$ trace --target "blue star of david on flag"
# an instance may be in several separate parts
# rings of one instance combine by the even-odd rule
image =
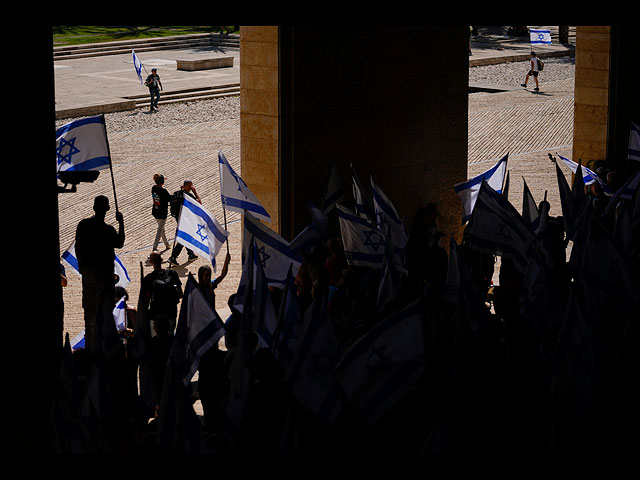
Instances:
[[[551,35],[550,30],[546,29],[530,29],[530,38],[531,44],[551,44]]]
[[[213,215],[194,199],[185,194],[179,217],[176,235],[176,241],[181,244],[189,248],[198,254],[210,260],[215,268],[215,258],[221,247],[227,239],[228,233],[217,221]]]
[[[345,254],[350,265],[366,266],[376,268],[381,268],[384,261],[384,248],[386,241],[386,236],[379,230],[365,219],[343,206],[338,204],[337,206],[341,235],[343,241]]]
[[[80,171],[101,170],[109,167],[110,159],[104,116],[96,116],[73,121],[59,128],[56,132],[56,153],[57,171]]]
[[[224,208],[233,211],[244,214],[245,212],[249,212],[264,221],[271,222],[271,218],[266,210],[247,186],[240,176],[235,172],[222,152],[218,153],[219,163],[221,199]]]
[[[76,138],[75,137],[67,141],[66,139],[62,138],[57,146],[56,152],[57,156],[57,162],[59,167],[63,163],[72,164],[72,156],[75,154],[80,153],[80,151],[75,145]]]
[[[375,344],[371,349],[370,353],[365,365],[366,368],[370,373],[375,374],[375,372],[391,362],[391,358],[389,356],[385,355],[386,345],[376,348]]]
[[[203,241],[204,242],[208,237],[208,235],[206,233],[206,227],[205,225],[197,224],[197,229],[196,234],[200,236],[202,242]],[[205,233],[204,234],[202,233],[203,229],[205,229]]]
[[[373,250],[377,252],[379,248],[385,244],[385,238],[382,233],[376,230],[372,229],[368,231],[362,231],[366,238],[363,243],[364,246],[369,246],[373,248]]]
[[[261,262],[262,266],[266,269],[267,265],[267,260],[272,257],[267,253],[265,249],[265,245],[262,245],[261,247],[257,249]]]

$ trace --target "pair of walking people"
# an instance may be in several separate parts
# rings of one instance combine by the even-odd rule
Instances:
[[[152,215],[156,219],[157,225],[156,233],[152,247],[152,251],[157,251],[160,241],[164,242],[165,250],[171,248],[165,232],[166,221],[170,213],[177,221],[179,213],[179,206],[182,202],[183,195],[188,195],[200,203],[202,202],[191,180],[185,180],[181,188],[172,195],[164,187],[164,183],[165,179],[163,175],[155,174],[153,178],[155,183],[152,189]],[[183,248],[182,244],[176,242],[169,259],[170,264],[178,265],[177,257],[179,256]],[[197,256],[191,249],[187,248],[188,260],[191,261],[197,259]],[[178,208],[170,208],[172,202],[172,198]]]

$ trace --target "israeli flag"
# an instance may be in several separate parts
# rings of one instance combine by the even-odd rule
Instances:
[[[581,167],[582,171],[582,175],[584,180],[584,185],[589,185],[596,181],[600,184],[601,187],[605,194],[609,196],[614,194],[604,180],[600,178],[597,174],[585,166],[583,164]],[[571,170],[573,174],[575,174],[579,164],[575,162],[558,154],[558,155],[563,161]]]
[[[124,288],[128,287],[130,285],[131,281],[129,277],[128,272],[125,267],[120,258],[116,254],[114,261],[114,273],[118,279],[116,286],[120,286]]]
[[[638,161],[640,161],[640,127],[632,122],[631,125],[628,150],[628,159]]]
[[[144,83],[142,77],[141,70],[142,72],[142,64],[136,54],[134,50],[132,50],[134,68],[135,68],[136,72],[142,86]]]
[[[302,261],[301,257],[292,251],[287,241],[250,214],[245,214],[244,221],[245,241],[243,247],[243,259],[249,258],[248,251],[251,246],[248,241],[252,236],[255,243],[257,256],[256,261],[260,261],[267,281],[269,286],[280,288],[285,286],[290,265],[295,278]]]
[[[373,221],[375,215],[372,195],[364,189],[362,184],[359,179],[354,166],[350,164],[352,179],[352,188],[355,205],[355,210],[357,214],[363,218]]]
[[[376,223],[379,230],[383,232],[390,228],[394,249],[402,251],[408,242],[408,236],[405,230],[404,225],[393,204],[371,177],[371,187]]]
[[[126,327],[126,310],[125,297],[122,297],[116,304],[113,310],[113,316],[115,321],[117,332],[119,333],[124,331]]]
[[[550,30],[546,29],[530,29],[530,42],[532,45],[551,44],[551,34]]]
[[[271,217],[239,175],[237,175],[222,152],[220,151],[218,155],[219,161],[220,179],[221,199],[224,208],[243,214],[248,211],[253,215],[265,221],[271,222]]]
[[[210,348],[214,347],[225,333],[224,324],[211,305],[205,298],[192,274],[189,274],[186,284],[183,298],[181,304],[176,332],[170,355],[172,361],[180,373],[184,386],[188,386],[198,368],[202,357]]]
[[[487,182],[483,182],[479,191],[476,204],[465,233],[469,243],[472,247],[490,254],[509,257],[514,260],[514,266],[524,273],[528,259],[528,250],[535,237],[532,227],[522,217],[520,213],[501,195],[491,188]]]
[[[76,350],[85,348],[85,330],[82,330],[79,334],[74,337],[71,342],[71,346],[72,350]]]
[[[176,241],[204,257],[210,260],[215,268],[215,259],[221,247],[227,239],[229,234],[217,221],[213,215],[194,199],[188,195],[183,195],[184,198],[178,221],[178,225],[176,235]]]
[[[474,207],[482,182],[486,181],[493,190],[500,194],[502,190],[507,168],[508,154],[507,154],[495,164],[492,168],[477,176],[464,182],[454,185],[454,190],[461,198],[463,210],[463,216],[462,223],[466,222],[470,217]]]
[[[339,359],[340,350],[331,320],[327,315],[324,301],[316,298],[307,308],[303,315],[302,329],[296,342],[294,356],[284,376],[285,383],[291,387],[294,394],[305,407],[325,421],[333,423],[343,407],[343,402],[340,388],[335,376],[334,366]]]
[[[418,299],[378,323],[362,337],[349,346],[335,368],[337,378],[341,385],[349,402],[361,411],[370,424],[375,424],[384,413],[396,404],[413,386],[425,369],[424,346],[422,323],[422,307]]]
[[[340,228],[347,262],[351,265],[364,266],[375,268],[382,268],[385,257],[385,251],[386,237],[382,232],[363,218],[359,216],[354,212],[341,205],[337,205]]]
[[[115,286],[126,288],[132,283],[125,267],[120,258],[116,255],[114,259],[114,275],[116,275],[118,279]],[[75,239],[61,256],[61,260],[66,264],[81,277],[82,276],[79,270],[78,261],[75,252]]]
[[[98,116],[85,118],[71,122],[59,128],[56,132],[56,153],[57,171],[85,171],[100,170],[110,167],[110,158],[104,116]]]

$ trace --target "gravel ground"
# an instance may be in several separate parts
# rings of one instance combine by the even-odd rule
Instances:
[[[105,114],[105,118],[109,133],[116,132],[127,132],[158,127],[165,127],[175,125],[183,125],[211,121],[235,119],[240,117],[240,96],[231,96],[214,99],[163,105],[159,105],[163,115],[149,114],[147,107],[133,111],[120,112]],[[56,128],[71,122],[76,119],[64,119],[56,122]]]
[[[495,65],[472,67],[469,70],[469,82],[499,85],[519,86],[523,82],[529,67],[529,62],[523,62],[503,63]],[[575,77],[575,58],[571,56],[563,57],[543,59],[545,66],[544,70],[539,75],[540,82],[551,82],[564,80]],[[529,80],[532,82],[533,78]]]

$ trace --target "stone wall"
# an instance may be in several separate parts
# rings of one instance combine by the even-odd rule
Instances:
[[[279,121],[278,98],[278,27],[270,26],[241,26],[240,33],[241,137],[241,169],[243,179],[272,217],[273,221],[270,227],[278,232],[279,226],[279,213],[278,192],[279,186],[278,151]]]
[[[573,160],[581,160],[584,166],[590,161],[605,160],[607,156],[609,104],[610,26],[576,26],[575,82],[574,127]]]

